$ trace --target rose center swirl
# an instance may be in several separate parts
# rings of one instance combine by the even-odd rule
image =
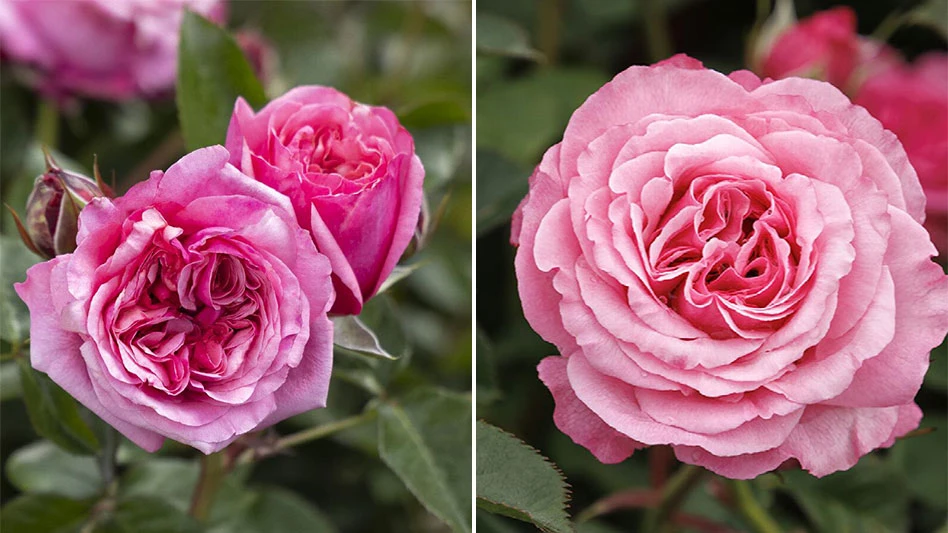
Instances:
[[[161,240],[156,233],[152,247],[135,269],[124,276],[125,286],[107,316],[114,340],[126,371],[154,390],[175,396],[189,391],[199,393],[209,384],[224,381],[238,370],[252,343],[265,323],[265,274],[260,268],[230,253],[189,250],[176,238]]]
[[[658,299],[713,337],[753,336],[756,330],[772,330],[789,315],[783,311],[773,312],[783,298],[793,292],[793,281],[801,250],[793,238],[793,210],[761,180],[728,175],[712,174],[697,177],[673,196],[655,231],[646,237],[652,287]]]

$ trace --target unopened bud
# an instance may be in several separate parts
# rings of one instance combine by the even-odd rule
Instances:
[[[110,191],[99,179],[94,180],[83,175],[58,167],[51,156],[47,153],[47,172],[35,179],[34,187],[27,201],[25,217],[25,222],[15,219],[23,241],[35,252],[47,258],[75,251],[79,212],[94,198],[106,196]],[[98,179],[98,168],[95,173]]]

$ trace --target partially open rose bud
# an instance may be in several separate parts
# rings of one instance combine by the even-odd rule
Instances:
[[[106,196],[110,191],[99,179],[94,180],[80,174],[60,168],[47,153],[47,172],[36,178],[33,189],[27,201],[24,224],[19,223],[21,235],[26,243],[34,252],[47,258],[72,252],[76,247],[76,239],[79,213],[93,198]]]

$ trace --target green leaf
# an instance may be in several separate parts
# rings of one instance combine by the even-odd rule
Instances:
[[[84,522],[93,505],[92,501],[75,501],[63,496],[48,494],[31,494],[21,496],[7,503],[0,511],[0,530],[4,533],[78,533],[79,529]]]
[[[209,533],[261,533],[282,532],[305,533],[336,533],[337,529],[328,518],[308,501],[296,494],[283,488],[269,486],[255,491],[252,503],[226,523],[212,528]]]
[[[477,99],[477,149],[492,149],[514,161],[531,167],[537,164],[543,151],[560,139],[571,114],[587,97],[608,81],[608,77],[597,70],[561,69],[542,69],[513,81],[493,84]]]
[[[565,533],[573,531],[566,509],[569,496],[566,482],[553,464],[543,456],[515,437],[483,421],[477,421],[476,466],[477,505],[481,509],[532,523],[542,530],[551,533]]]
[[[521,529],[516,521],[497,515],[488,512],[481,509],[477,509],[476,514],[476,530],[480,533],[520,533]]]
[[[123,475],[120,481],[120,493],[128,497],[137,496],[153,496],[161,498],[178,509],[184,511],[188,509],[193,491],[199,475],[199,465],[195,462],[182,459],[170,458],[155,458],[134,465]]]
[[[459,179],[463,176],[470,177],[471,145],[471,125],[445,125],[417,129],[412,131],[416,149],[416,153],[423,163],[425,171],[424,188],[429,194],[446,186],[451,182]]]
[[[932,351],[930,360],[931,362],[928,370],[925,376],[924,386],[928,389],[944,392],[948,392],[948,341],[946,341]]]
[[[92,529],[93,533],[199,533],[201,529],[195,520],[177,508],[159,498],[143,496],[136,496],[131,498],[123,497],[118,503],[112,515]]]
[[[378,338],[373,331],[366,326],[357,316],[345,315],[331,317],[334,327],[333,338],[334,344],[338,347],[367,356],[389,360],[398,359],[385,350],[381,345]]]
[[[9,181],[18,176],[22,167],[25,152],[31,138],[28,115],[29,103],[25,97],[27,93],[22,86],[14,84],[5,84],[0,89],[0,153],[4,154],[0,162],[0,172],[3,176],[3,191],[5,197],[9,192],[7,188]]]
[[[0,255],[3,259],[0,263],[0,284],[0,338],[7,342],[12,349],[17,349],[29,336],[29,310],[25,304],[14,291],[13,284],[26,280],[26,270],[41,260],[29,251],[19,238],[6,235],[0,235]]]
[[[199,465],[197,461],[177,458],[151,457],[145,461],[135,464],[124,473],[119,482],[119,492],[124,497],[159,498],[181,513],[188,512],[199,474]],[[236,470],[226,477],[216,496],[208,521],[213,526],[230,524],[236,516],[240,516],[255,500],[254,494],[244,487],[244,481],[249,472],[249,466]]]
[[[463,101],[457,98],[442,98],[429,100],[422,103],[413,105],[402,110],[398,114],[399,120],[404,127],[411,129],[432,127],[446,124],[471,123],[471,108],[470,101]]]
[[[379,452],[382,459],[399,477],[428,510],[443,520],[456,532],[471,532],[470,488],[471,484],[471,427],[470,423],[471,403],[469,398],[454,393],[433,389],[417,389],[398,403],[393,402],[382,404],[379,409]]]
[[[376,294],[380,294],[388,290],[400,281],[406,278],[419,268],[425,264],[421,261],[408,264],[396,265],[392,271],[382,284]]]
[[[483,13],[478,15],[476,34],[477,52],[483,54],[496,55],[515,58],[526,59],[539,62],[545,60],[544,55],[530,45],[528,33],[522,28],[508,19],[495,15]]]
[[[0,363],[0,401],[4,401],[20,397],[22,394],[22,389],[19,374],[19,370],[15,361],[5,361]]]
[[[99,467],[95,459],[88,456],[78,456],[67,453],[48,441],[40,440],[18,449],[11,454],[6,464],[6,473],[10,483],[22,492],[31,493],[47,493],[65,496],[75,499],[80,499],[94,496],[102,491],[103,487]]]
[[[890,451],[889,458],[898,469],[903,472],[909,481],[908,488],[912,495],[933,508],[943,509],[948,508],[948,477],[944,476],[948,469],[948,455],[945,450],[948,449],[948,419],[944,415],[931,417],[927,416],[922,421],[922,428],[935,428],[931,433],[899,439]]]
[[[81,415],[75,400],[45,375],[32,369],[27,357],[17,357],[24,400],[31,423],[38,434],[49,439],[67,451],[79,454],[94,454],[99,448],[99,443],[97,438]]]
[[[786,483],[782,488],[796,500],[813,525],[816,533],[905,531],[907,527],[909,490],[905,478],[890,464],[873,455],[865,456],[854,468],[818,479],[802,471],[783,472]]]
[[[227,128],[238,96],[243,96],[253,108],[261,106],[267,101],[264,90],[243,53],[232,37],[223,29],[194,13],[186,12],[181,25],[178,58],[177,101],[180,126],[189,150],[217,144],[223,144]]]
[[[510,222],[511,216],[519,203],[527,194],[530,171],[525,167],[512,161],[493,150],[479,150],[477,152],[477,199],[476,220],[477,236],[481,237],[497,227]]]

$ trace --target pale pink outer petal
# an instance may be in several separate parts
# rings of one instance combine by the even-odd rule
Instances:
[[[588,449],[600,461],[607,464],[618,463],[626,459],[636,450],[646,446],[631,439],[609,426],[576,397],[567,377],[567,358],[552,356],[542,360],[538,368],[540,378],[549,389],[555,401],[554,422],[561,431],[572,438],[574,442]]]
[[[571,386],[579,400],[611,427],[630,438],[648,445],[669,444],[701,447],[718,456],[733,456],[764,451],[777,447],[784,442],[798,424],[805,410],[798,409],[785,415],[774,415],[770,419],[756,418],[734,429],[713,434],[707,434],[688,431],[653,419],[641,409],[635,397],[635,388],[621,381],[598,373],[579,352],[568,357],[567,375]]]
[[[819,113],[838,118],[845,125],[848,135],[854,139],[862,140],[875,147],[885,158],[891,168],[898,177],[901,187],[889,186],[884,183],[876,183],[887,194],[891,204],[904,210],[919,222],[923,222],[925,215],[925,196],[917,175],[910,163],[904,148],[893,133],[883,128],[882,124],[863,108],[854,104],[842,93],[832,85],[814,80],[798,78],[788,78],[762,85],[750,94],[762,98],[772,95],[793,96],[801,97],[811,106],[815,117]]]
[[[942,342],[948,318],[948,281],[939,265],[929,259],[937,253],[927,238],[924,228],[900,210],[890,207],[889,214],[893,225],[885,260],[895,285],[895,331],[893,339],[880,354],[864,362],[856,372],[852,384],[845,392],[827,403],[834,405],[856,407],[882,407],[910,403],[918,391],[928,367],[931,350]]]
[[[648,115],[665,113],[690,116],[713,112],[726,115],[729,109],[745,114],[762,108],[761,104],[751,97],[743,87],[719,73],[707,70],[688,70],[669,65],[650,67],[633,66],[622,72],[592,95],[573,114],[564,134],[559,161],[559,171],[565,178],[570,179],[577,175],[576,164],[579,156],[592,141],[612,126],[633,123]]]
[[[811,406],[783,445],[767,451],[730,457],[716,456],[698,447],[690,446],[674,446],[675,454],[681,461],[702,466],[720,475],[734,479],[750,479],[775,469],[788,459],[796,459],[804,469],[817,477],[822,477],[837,471],[852,468],[861,457],[876,449],[890,447],[900,437],[917,427],[922,417],[921,410],[913,403],[904,405],[884,408],[864,408],[858,409]]]
[[[511,237],[513,241],[519,243],[515,261],[520,299],[524,309],[524,314],[533,329],[543,338],[565,352],[575,345],[575,340],[566,332],[558,309],[561,296],[553,287],[553,273],[542,271],[537,265],[537,261],[534,257],[537,231],[544,218],[554,204],[565,197],[565,187],[556,169],[559,163],[560,145],[556,145],[547,151],[541,163],[531,178],[530,192],[517,209],[520,222],[519,231]],[[575,236],[563,234],[560,240],[565,247],[575,241]]]
[[[158,451],[165,438],[155,432],[127,422],[116,416],[95,395],[88,371],[80,352],[83,341],[79,335],[61,330],[58,318],[61,310],[55,309],[53,293],[66,293],[65,269],[71,256],[63,255],[46,262],[37,264],[27,271],[27,281],[13,285],[16,291],[30,309],[31,329],[31,363],[35,369],[45,373],[67,392],[100,417],[142,448],[151,452]]]

